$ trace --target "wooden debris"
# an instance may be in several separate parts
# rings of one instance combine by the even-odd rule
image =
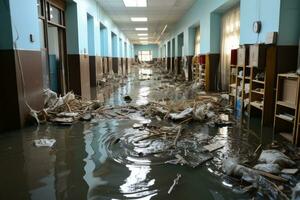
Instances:
[[[178,159],[177,162],[183,164],[188,164],[188,163],[181,155],[177,154],[174,156]]]
[[[300,170],[298,169],[282,169],[281,173],[286,174],[294,175]]]
[[[177,146],[177,142],[180,136],[182,131],[182,127],[180,125],[180,127],[175,138],[173,145],[175,148]]]
[[[282,182],[287,182],[287,181],[286,179],[279,176],[277,176],[273,174],[266,172],[254,169],[252,170],[258,174],[271,179]]]
[[[173,184],[171,186],[168,191],[168,194],[172,194],[171,193],[176,185],[178,184],[180,177],[181,179],[181,174],[177,174],[177,177],[173,180]]]
[[[217,142],[212,144],[210,144],[203,147],[210,152],[212,152],[219,149],[224,147],[224,145]]]

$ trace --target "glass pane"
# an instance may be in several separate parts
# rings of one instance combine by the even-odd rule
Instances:
[[[37,0],[37,1],[38,15],[41,16],[43,16],[43,7],[42,0]]]
[[[50,5],[50,21],[57,24],[61,24],[60,15],[60,10],[57,8]]]
[[[49,63],[50,81],[50,89],[56,92],[58,92],[59,88],[59,79],[60,59],[60,55],[59,36],[59,32],[57,27],[49,25],[48,28],[48,45],[49,43],[48,52],[49,56],[48,59]]]
[[[45,48],[45,44],[44,31],[44,24],[43,20],[39,19],[39,26],[40,40],[40,48],[42,48],[40,49]]]

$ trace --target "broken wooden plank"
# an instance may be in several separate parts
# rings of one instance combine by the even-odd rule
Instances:
[[[224,145],[220,143],[217,142],[212,144],[206,145],[203,147],[210,152],[212,152],[219,149],[224,147]]]
[[[300,170],[298,169],[282,169],[281,173],[287,174],[294,175]]]
[[[177,174],[177,177],[173,180],[173,184],[171,186],[168,191],[168,194],[170,194],[173,190],[176,184],[177,185],[178,184],[180,177],[181,179],[181,174]]]

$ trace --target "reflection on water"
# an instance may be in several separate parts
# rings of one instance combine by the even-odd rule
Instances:
[[[133,198],[146,200],[150,200],[151,198],[152,197],[156,195],[157,190],[151,191],[148,189],[155,184],[155,179],[151,179],[151,180],[147,179],[147,175],[151,170],[150,166],[144,166],[126,165],[126,167],[130,170],[130,174],[128,178],[127,177],[124,184],[120,186],[120,190],[124,195],[124,197],[129,198]]]
[[[203,166],[193,169],[183,166],[166,165],[161,158],[152,156],[151,158],[140,156],[138,152],[146,154],[158,149],[145,149],[149,145],[149,141],[140,142],[137,146],[127,146],[123,143],[114,146],[110,146],[112,139],[123,136],[129,140],[141,132],[137,133],[130,127],[139,120],[144,120],[143,116],[137,116],[136,120],[103,120],[90,123],[79,122],[71,127],[61,127],[42,125],[39,129],[29,128],[20,131],[0,135],[0,188],[0,199],[68,199],[72,200],[77,199],[105,200],[110,199],[141,199],[145,200],[156,199],[170,199],[174,200],[191,199],[245,199],[249,197],[231,189],[234,185],[222,177],[221,166],[224,157],[231,155],[245,157],[256,148],[259,143],[259,138],[253,136],[237,127],[233,128],[210,128],[205,125],[192,125],[189,130],[200,134],[205,133],[212,137],[214,141],[220,141],[226,146],[214,154],[214,159]],[[156,72],[151,69],[140,69],[132,72],[128,79],[128,84],[117,88],[108,86],[106,90],[102,89],[98,91],[98,96],[111,105],[117,105],[124,104],[123,95],[130,95],[136,104],[145,104],[157,95],[162,95],[152,90],[161,85],[161,82],[152,80]],[[45,148],[37,148],[33,146],[33,139],[52,138],[56,139],[56,143],[53,149]],[[173,192],[169,196],[167,192],[178,172],[183,176]],[[160,141],[156,141],[155,147],[164,148]]]

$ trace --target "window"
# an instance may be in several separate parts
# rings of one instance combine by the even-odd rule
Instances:
[[[221,66],[220,71],[220,77],[222,89],[224,90],[228,89],[230,68],[230,59],[231,49],[235,49],[239,47],[240,37],[240,8],[238,7],[234,7],[234,8],[230,10],[223,14],[221,24],[221,58],[220,62]]]
[[[140,61],[151,61],[152,59],[152,51],[140,51],[139,50],[138,55]]]
[[[38,12],[39,17],[43,17],[44,16],[43,9],[43,1],[41,0],[37,0],[37,4]]]
[[[49,20],[54,23],[59,24],[61,24],[61,18],[60,14],[61,14],[59,9],[51,5],[50,6],[50,18]]]

